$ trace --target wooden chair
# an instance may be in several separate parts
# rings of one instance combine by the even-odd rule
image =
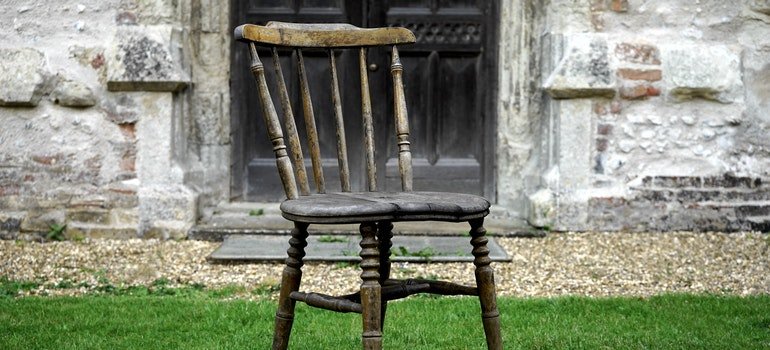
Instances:
[[[248,43],[251,56],[251,71],[256,81],[266,126],[287,200],[280,205],[283,216],[294,223],[280,289],[279,306],[276,314],[273,349],[287,349],[292,326],[296,301],[332,311],[361,313],[363,321],[362,341],[364,349],[382,349],[382,327],[388,301],[419,293],[430,293],[446,295],[473,295],[479,297],[486,340],[489,349],[502,349],[499,315],[497,307],[493,271],[490,266],[483,222],[490,205],[484,198],[465,194],[412,191],[412,169],[406,105],[402,81],[402,67],[396,45],[416,42],[413,33],[404,28],[360,28],[346,24],[298,24],[271,22],[264,26],[246,24],[235,28],[236,40]],[[390,280],[390,253],[393,222],[417,220],[469,222],[472,250],[474,256],[476,287],[463,286],[447,282],[424,280]],[[358,293],[339,297],[299,291],[309,224],[360,224],[362,284]],[[392,76],[396,132],[402,192],[377,192],[373,122],[367,70],[366,47],[392,45]],[[336,128],[338,160],[342,192],[327,193],[322,168],[319,143],[302,52],[306,48],[324,48],[329,50],[333,115]],[[365,158],[368,192],[351,192],[348,161],[341,100],[334,49],[358,49]],[[296,125],[278,57],[277,47],[295,48],[298,62],[300,94],[316,191],[316,195],[311,193]],[[257,51],[257,44],[271,48],[276,76],[277,92],[281,101],[286,141],[265,77],[265,70]]]

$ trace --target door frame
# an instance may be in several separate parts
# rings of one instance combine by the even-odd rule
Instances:
[[[499,36],[501,0],[477,0],[486,5],[483,9],[484,14],[490,23],[486,28],[484,47],[484,57],[481,64],[487,89],[484,96],[482,110],[483,129],[482,162],[481,170],[482,176],[482,195],[493,203],[497,203],[497,152],[498,96],[500,79],[499,52],[500,40]],[[236,201],[243,200],[246,187],[246,176],[245,169],[248,164],[243,153],[243,144],[245,137],[245,128],[240,127],[245,120],[248,127],[248,116],[241,116],[243,96],[239,96],[235,91],[243,91],[242,82],[247,80],[236,79],[235,74],[241,74],[239,69],[230,68],[230,87],[231,91],[230,112],[230,141],[231,146],[230,179],[230,201]],[[382,7],[388,5],[389,0],[367,0],[358,2],[352,11],[360,11],[363,23],[353,23],[357,25],[369,26],[368,20],[376,13],[384,13]],[[246,0],[230,0],[230,29],[240,24],[242,13],[245,9]],[[231,39],[230,61],[232,65],[236,60],[236,55],[245,55],[247,51]]]

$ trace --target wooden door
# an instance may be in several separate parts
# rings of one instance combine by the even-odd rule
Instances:
[[[364,27],[404,26],[416,33],[417,44],[400,47],[411,130],[415,190],[453,191],[484,195],[494,201],[494,96],[496,89],[497,1],[473,0],[373,0],[365,1],[343,0],[233,0],[232,25],[244,23],[262,24],[272,20],[292,22],[345,22]],[[261,110],[255,95],[247,96],[242,92],[255,91],[248,69],[248,54],[241,44],[233,47],[232,74],[232,125],[233,157],[231,186],[233,199],[256,201],[278,201],[284,198],[271,149],[262,123]],[[400,191],[391,95],[377,95],[377,91],[390,91],[389,52],[379,49],[369,51],[370,75],[373,96],[380,190]],[[305,57],[320,137],[325,146],[322,150],[327,190],[339,190],[329,87],[328,55],[324,52],[307,52]],[[363,156],[361,152],[361,121],[353,116],[360,114],[357,65],[352,51],[338,54],[338,67],[351,68],[339,70],[350,160],[351,182],[354,191],[365,189]],[[281,53],[281,61],[292,100],[298,102],[296,66],[292,52]],[[296,105],[294,110],[300,134],[304,134],[300,108]],[[266,51],[261,55],[266,67],[272,68],[270,53]],[[271,69],[268,69],[268,84],[275,86]],[[273,94],[277,108],[281,105]]]

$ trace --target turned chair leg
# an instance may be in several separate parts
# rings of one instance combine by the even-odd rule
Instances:
[[[489,250],[487,246],[488,239],[485,237],[486,231],[483,226],[483,218],[470,221],[471,229],[470,233],[471,237],[471,243],[473,247],[472,253],[474,256],[475,274],[482,314],[482,318],[486,339],[488,349],[501,350],[502,346],[499,312],[497,308],[495,287],[493,270],[490,266]]]
[[[377,232],[379,256],[379,262],[380,264],[379,269],[380,276],[379,280],[381,286],[386,280],[390,278],[391,264],[390,258],[391,254],[392,240],[393,233],[392,232],[393,226],[391,222],[385,221],[377,223]],[[384,322],[386,314],[387,304],[387,300],[382,300],[381,305],[381,321],[380,326],[384,328]]]
[[[379,269],[380,257],[376,235],[376,227],[375,223],[370,222],[360,224],[360,230],[362,237],[360,244],[361,248],[360,256],[362,260],[360,265],[362,269],[361,277],[362,283],[360,290],[360,294],[362,309],[363,332],[362,337],[363,348],[366,350],[382,350],[381,304],[381,290]]]
[[[308,229],[308,224],[300,223],[295,223],[295,228],[291,231],[290,247],[287,251],[288,257],[285,262],[286,266],[283,271],[282,279],[279,297],[279,304],[275,319],[275,327],[272,350],[284,350],[288,348],[288,345],[294,317],[295,301],[289,297],[291,292],[298,291],[301,281],[303,261],[305,254],[304,248],[307,246]]]

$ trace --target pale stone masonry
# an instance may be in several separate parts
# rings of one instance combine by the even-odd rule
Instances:
[[[496,201],[512,220],[526,220],[534,226],[560,230],[770,230],[770,0],[658,0],[590,0],[500,1]],[[184,238],[204,210],[229,200],[230,168],[230,55],[233,23],[229,23],[231,3],[226,0],[66,0],[49,3],[27,0],[0,3],[0,238],[38,238],[53,224],[67,224],[66,236]]]

